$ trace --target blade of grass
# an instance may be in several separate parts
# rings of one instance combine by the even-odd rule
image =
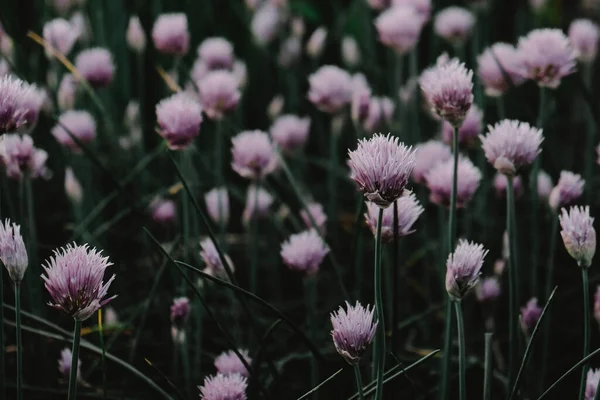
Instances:
[[[161,376],[164,380],[174,391],[178,398],[183,399],[181,400],[186,400],[186,399],[177,387],[176,385],[172,383],[166,375],[147,358],[144,358],[145,362]]]
[[[344,371],[344,368],[340,368],[340,369],[309,391],[297,399],[297,400],[301,400],[306,398],[312,394],[316,393],[319,389],[338,375],[343,371]]]

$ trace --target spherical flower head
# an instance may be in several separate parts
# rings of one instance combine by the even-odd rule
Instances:
[[[288,114],[278,117],[273,123],[270,129],[270,133],[273,140],[277,145],[280,148],[287,153],[292,153],[303,148],[309,136],[311,121],[309,117],[302,118],[297,116]]]
[[[79,53],[75,60],[75,66],[77,70],[85,80],[87,80],[92,87],[103,87],[108,85],[112,82],[115,70],[112,54],[106,48],[90,48]]]
[[[496,277],[487,277],[489,278],[482,279],[479,283],[475,288],[475,294],[479,302],[491,302],[496,300],[500,297],[501,293],[500,283]]]
[[[598,43],[600,36],[600,29],[597,24],[588,19],[577,19],[572,22],[569,28],[568,36],[573,46],[576,51],[578,60],[584,63],[590,63],[595,59],[598,49]]]
[[[325,213],[322,205],[316,202],[308,203],[306,208],[300,211],[300,215],[304,223],[307,228],[313,228],[312,222],[323,236],[326,232],[327,215]]]
[[[357,149],[349,152],[349,164],[351,171],[351,178],[357,184],[359,189],[367,199],[382,208],[388,207],[402,195],[415,165],[415,151],[399,142],[398,138],[389,135],[376,134],[372,138],[359,140]]]
[[[205,201],[208,214],[215,224],[226,226],[229,220],[229,196],[226,187],[221,187],[217,188],[214,188],[205,194]]]
[[[33,144],[33,140],[29,135],[9,134],[3,134],[0,139],[0,164],[4,165],[8,177],[12,179],[20,179],[25,176],[32,178],[42,177],[47,175],[48,171],[45,165],[48,156],[46,152],[35,148]]]
[[[276,36],[282,23],[282,11],[277,7],[268,2],[264,2],[253,15],[250,26],[250,30],[252,33],[256,43],[262,46],[268,45]]]
[[[332,114],[336,113],[349,104],[352,98],[352,78],[346,71],[336,66],[330,65],[325,65],[309,76],[309,86],[308,99],[321,111]]]
[[[65,74],[61,80],[58,90],[57,95],[57,101],[60,109],[63,111],[69,110],[73,108],[75,104],[77,89],[78,85],[72,74]]]
[[[215,358],[214,363],[218,374],[229,375],[234,374],[238,374],[244,377],[248,377],[249,373],[247,369],[238,356],[234,351],[230,350],[220,354]],[[249,355],[249,351],[245,349],[239,349],[238,351],[242,356],[247,363],[251,365],[252,361]]]
[[[4,222],[0,221],[0,259],[6,268],[13,282],[18,283],[22,281],[25,272],[28,266],[28,255],[20,231],[20,226],[7,219]]]
[[[62,145],[74,152],[79,152],[82,151],[72,138],[71,134],[80,141],[85,144],[92,142],[96,137],[96,123],[92,115],[85,111],[67,110],[60,115],[58,123],[52,128],[51,132],[55,139]]]
[[[354,365],[358,364],[361,358],[373,340],[377,328],[378,322],[373,322],[374,312],[374,308],[368,306],[365,308],[358,301],[354,307],[346,301],[346,310],[342,306],[336,311],[332,312],[330,317],[333,328],[331,333],[335,347],[338,352],[349,364]]]
[[[486,96],[497,97],[502,96],[511,86],[518,86],[523,83],[525,79],[521,74],[523,66],[523,58],[520,52],[511,44],[499,42],[484,50],[482,54],[477,57],[477,73],[484,87]]]
[[[450,6],[437,13],[434,22],[434,30],[437,35],[454,45],[461,45],[467,40],[471,33],[476,22],[474,14],[470,11],[464,8],[456,6]]]
[[[558,209],[572,204],[582,195],[585,182],[580,175],[569,171],[561,171],[558,183],[551,191],[548,200],[551,210],[558,211]]]
[[[593,224],[594,218],[591,218],[589,212],[589,206],[583,207],[571,207],[568,212],[565,208],[562,208],[559,220],[561,227],[561,234],[566,249],[582,268],[588,268],[591,264],[596,248],[596,233]]]
[[[65,192],[70,200],[75,204],[80,204],[83,199],[83,190],[81,185],[77,179],[71,167],[67,167],[65,170],[65,178],[64,182]]]
[[[188,94],[184,92],[180,92],[160,101],[156,107],[157,122],[160,128],[158,132],[166,141],[169,148],[173,150],[181,150],[187,148],[198,134],[203,119],[202,114],[202,108],[198,101]]]
[[[316,274],[324,258],[329,252],[329,248],[318,233],[314,229],[310,229],[297,234],[291,235],[281,246],[281,255],[285,263],[290,269],[299,271],[311,275]]]
[[[70,374],[72,363],[72,351],[66,346],[61,352],[58,361],[58,369],[63,379],[68,380],[70,376]],[[81,361],[79,358],[77,362],[78,363],[77,368],[77,380],[81,379],[80,378]]]
[[[11,133],[22,127],[33,123],[31,111],[27,105],[35,95],[36,90],[34,85],[30,85],[23,81],[10,75],[6,75],[0,78],[0,135],[6,133]]]
[[[449,207],[452,188],[453,178],[453,160],[452,159],[439,163],[432,168],[425,175],[426,184],[430,191],[430,201],[441,206]],[[470,160],[461,156],[459,159],[457,173],[457,207],[461,208],[466,206],[473,196],[479,185],[481,178],[481,172]]]
[[[218,277],[223,279],[228,277],[226,270],[220,258],[216,247],[212,240],[207,238],[200,242],[201,252],[200,250],[200,255],[206,266],[205,272],[213,276]],[[224,254],[225,259],[233,273],[235,269],[230,257],[227,254]]]
[[[234,61],[234,52],[233,45],[226,39],[222,37],[208,37],[199,46],[197,51],[200,59],[207,65],[210,70],[221,69],[231,69]]]
[[[54,251],[54,255],[43,266],[46,275],[42,274],[45,286],[54,302],[49,305],[62,310],[75,319],[81,321],[85,320],[110,301],[117,296],[105,298],[109,287],[115,277],[115,274],[104,284],[103,279],[105,269],[113,264],[109,262],[108,257],[104,257],[95,249],[90,249],[87,244],[80,246],[73,244],[69,244],[65,247]]]
[[[328,33],[327,29],[324,27],[319,27],[312,34],[307,42],[306,47],[306,52],[309,57],[314,59],[319,58],[322,53],[325,46],[326,41]]]
[[[532,298],[527,302],[525,306],[521,308],[521,327],[524,332],[528,334],[532,332],[542,313],[542,309],[543,308],[539,307],[537,298]]]
[[[415,8],[408,6],[394,6],[383,12],[376,18],[375,25],[381,42],[395,51],[399,55],[405,54],[415,47],[419,39],[423,23],[422,17],[417,12]]]
[[[512,179],[513,183],[513,192],[515,197],[520,197],[523,193],[523,187],[522,182],[520,177],[518,176],[507,178],[507,176],[499,172],[497,172],[494,178],[493,184],[497,197],[502,199],[506,197],[506,192],[508,179]]]
[[[277,156],[268,134],[258,129],[253,131],[245,131],[240,133],[232,139],[232,168],[241,176],[248,179],[261,179],[273,172],[278,165]]]
[[[493,126],[488,127],[489,131],[486,136],[480,135],[482,146],[487,159],[494,168],[499,172],[509,176],[514,176],[522,167],[530,165],[535,159],[541,151],[540,146],[543,140],[542,131],[531,126],[527,123],[514,120],[505,119]]]
[[[421,75],[420,84],[422,90],[434,113],[450,123],[452,126],[459,127],[462,123],[473,101],[472,86],[473,72],[465,67],[466,66],[455,58],[445,63],[441,63],[428,69]]]
[[[413,192],[409,194],[406,193],[397,200],[397,232],[398,236],[405,236],[415,232],[412,228],[419,216],[423,213],[424,209],[420,204]],[[383,210],[381,233],[381,239],[383,243],[390,243],[394,241],[394,205]],[[367,207],[367,211],[364,215],[367,223],[373,234],[376,236],[379,211],[381,208],[371,202],[366,202]]]
[[[130,17],[128,25],[126,32],[126,40],[128,45],[130,49],[139,54],[143,53],[146,47],[146,35],[138,16],[135,15]]]
[[[363,124],[363,128],[368,132],[371,132],[385,124],[390,124],[392,120],[394,108],[394,104],[392,100],[386,97],[372,97],[369,103],[368,114]]]
[[[239,89],[239,81],[231,72],[224,70],[218,70],[207,73],[198,83],[200,100],[205,112],[210,119],[221,120],[225,113],[234,109],[237,105],[241,96]]]
[[[415,151],[416,155],[415,162],[415,166],[412,173],[413,180],[418,183],[424,182],[426,174],[435,166],[440,163],[448,160],[452,157],[452,153],[450,147],[441,141],[432,139],[416,146]]]
[[[600,381],[600,369],[590,369],[587,374],[584,400],[594,400],[596,396],[597,389]]]
[[[179,329],[183,329],[189,317],[190,313],[190,300],[186,297],[180,297],[174,299],[172,304],[170,308],[170,317],[172,325]]]
[[[175,202],[173,200],[156,197],[150,204],[151,217],[156,223],[166,225],[174,223],[177,215]]]
[[[525,78],[536,81],[539,86],[554,89],[558,87],[562,78],[575,72],[576,68],[576,58],[577,54],[570,41],[560,29],[552,29],[546,28],[533,30],[526,36],[519,39],[518,46],[518,50],[521,54],[523,63],[522,74]]]
[[[43,32],[44,41],[46,42],[45,50],[46,56],[50,59],[54,57],[54,51],[57,51],[65,56],[69,54],[78,37],[78,33],[71,25],[68,21],[62,18],[58,18],[48,22],[44,25]]]
[[[475,140],[482,131],[483,127],[483,113],[476,105],[472,105],[467,114],[458,131],[458,141],[460,145],[465,145],[467,146],[474,142]],[[444,121],[442,127],[442,137],[444,142],[450,145],[453,139],[454,129],[450,122]]]
[[[190,39],[187,17],[184,13],[169,13],[160,15],[155,22],[152,31],[152,38],[156,49],[161,53],[182,56],[188,52]]]
[[[361,54],[359,46],[355,38],[350,36],[346,36],[342,39],[341,50],[342,59],[345,65],[351,68],[356,67],[360,63],[361,59]]]
[[[360,73],[352,75],[351,104],[351,117],[353,122],[358,124],[365,122],[369,115],[371,95],[371,89],[364,75]]]
[[[542,170],[539,172],[537,185],[538,191],[538,196],[540,200],[548,200],[552,190],[554,186],[552,179],[549,174]]]
[[[391,2],[392,6],[409,6],[414,8],[420,16],[423,23],[427,22],[430,19],[432,6],[431,0],[392,0]]]
[[[203,385],[198,387],[201,394],[200,396],[202,400],[246,400],[247,378],[239,374],[232,374],[228,375],[218,374],[216,375],[205,378]]]
[[[461,301],[476,285],[479,281],[480,271],[483,265],[484,259],[488,252],[481,244],[478,244],[461,239],[458,244],[454,252],[450,254],[447,260],[446,285],[446,289],[451,300],[456,301]]]
[[[267,215],[274,200],[270,193],[264,189],[253,184],[249,186],[246,197],[246,204],[243,213],[242,220],[245,225],[249,223],[252,218],[263,218]]]

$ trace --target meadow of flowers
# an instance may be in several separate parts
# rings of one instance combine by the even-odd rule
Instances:
[[[0,6],[0,262],[0,399],[182,399],[229,400],[262,399],[600,399],[600,274],[594,269],[600,157],[597,51],[600,38],[600,2],[593,0],[193,0],[187,1],[9,0]]]

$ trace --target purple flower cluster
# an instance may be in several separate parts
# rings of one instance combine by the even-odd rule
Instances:
[[[584,207],[571,207],[568,211],[563,208],[559,217],[560,224],[562,229],[560,232],[566,249],[582,268],[587,268],[591,265],[596,249],[596,233],[593,224],[594,220],[589,213],[589,206]]]
[[[483,265],[484,259],[488,252],[481,244],[478,244],[461,239],[458,244],[454,252],[450,254],[447,260],[446,285],[446,289],[451,300],[456,301],[460,301],[476,286],[479,281],[480,271]]]
[[[199,386],[201,400],[246,400],[247,378],[239,374],[229,374],[231,375],[216,374],[218,375],[206,377],[202,386]]]
[[[414,193],[406,193],[396,200],[397,206],[393,205],[383,210],[381,233],[381,239],[383,243],[389,243],[394,241],[394,208],[397,208],[397,230],[398,236],[405,236],[414,232],[412,227],[421,214],[424,212],[424,208],[421,206]],[[365,217],[367,224],[375,236],[377,230],[378,216],[380,207],[371,202],[367,202],[367,210]]]
[[[167,142],[168,147],[173,150],[179,150],[184,149],[190,145],[199,133],[200,126],[202,122],[202,108],[196,99],[184,92],[180,92],[173,95],[159,102],[156,107],[156,112],[158,124],[160,128],[158,132]]]
[[[340,306],[338,310],[333,312],[330,317],[333,328],[331,332],[335,347],[339,354],[350,364],[358,364],[362,356],[373,340],[375,335],[378,323],[373,321],[374,312],[374,308],[364,307],[358,302],[353,306],[346,302],[346,309]]]
[[[246,378],[249,374],[249,372],[238,356],[234,351],[230,350],[220,354],[215,358],[214,363],[218,374],[229,375],[238,374]],[[239,349],[238,351],[242,356],[247,363],[251,365],[252,361],[249,355],[249,351],[245,349]]]
[[[0,146],[0,165],[4,165],[8,177],[12,179],[47,177],[49,172],[46,166],[46,161],[48,157],[46,151],[34,147],[33,140],[29,135],[9,134],[1,135]]]
[[[261,179],[273,172],[278,167],[278,160],[272,143],[268,134],[262,131],[256,130],[254,131],[245,131],[240,133],[232,139],[232,166],[233,170],[243,177],[249,179]]]
[[[297,234],[291,235],[281,246],[281,255],[286,265],[291,269],[306,273],[308,275],[312,275],[317,272],[324,258],[329,252],[329,248],[318,233],[314,229],[310,229]]]

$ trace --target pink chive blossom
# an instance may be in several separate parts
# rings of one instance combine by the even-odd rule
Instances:
[[[253,131],[244,131],[240,133],[232,139],[232,166],[233,170],[243,177],[249,179],[261,179],[273,172],[278,167],[278,161],[276,153],[268,134],[258,129]]]
[[[473,101],[472,86],[473,72],[465,67],[466,66],[455,58],[445,63],[431,67],[422,74],[420,80],[420,85],[422,90],[434,113],[447,121],[453,126],[458,127],[461,125]]]
[[[398,54],[405,54],[415,47],[419,39],[423,22],[421,17],[412,6],[395,6],[381,13],[374,22],[381,42],[392,49]]]
[[[188,23],[186,14],[182,13],[171,13],[167,14],[161,14],[155,21],[152,31],[152,38],[155,46],[158,51],[165,54],[170,54],[178,56],[183,56],[188,52],[190,40],[190,35],[188,29]]]
[[[476,21],[474,14],[470,11],[464,8],[455,6],[450,6],[437,13],[434,22],[434,30],[437,35],[454,45],[462,45],[470,36]]]
[[[419,217],[424,211],[424,208],[421,206],[414,193],[406,193],[397,200],[397,233],[399,237],[408,235],[414,232],[413,225]],[[381,239],[383,243],[392,243],[394,240],[394,205],[383,210],[381,233]],[[367,224],[375,236],[377,230],[378,216],[380,208],[375,204],[371,202],[366,202],[367,208],[367,212],[364,214]]]
[[[573,257],[582,268],[587,268],[591,265],[596,249],[596,233],[593,226],[594,218],[590,217],[589,210],[589,206],[581,207],[570,207],[568,211],[563,207],[559,219],[561,227],[561,234],[565,247],[570,255]]]
[[[530,334],[533,330],[538,321],[541,316],[542,312],[542,308],[538,304],[538,300],[534,297],[527,302],[525,306],[521,308],[521,326],[523,330],[526,334]]]
[[[310,229],[297,234],[291,235],[286,241],[282,243],[280,253],[284,262],[290,269],[305,273],[308,275],[313,275],[317,273],[322,262],[325,257],[329,252],[329,248],[318,233],[314,229]]]
[[[427,22],[430,18],[431,14],[432,4],[431,0],[392,0],[392,6],[409,6],[414,8],[420,16],[423,22]]]
[[[598,285],[596,291],[594,295],[594,301],[593,314],[596,321],[600,326],[600,285]]]
[[[66,347],[61,351],[58,361],[58,368],[59,372],[64,380],[69,380],[70,374],[72,363],[72,352],[70,348]],[[79,358],[77,364],[77,380],[80,380],[81,373],[80,368],[81,370],[81,361]]]
[[[497,172],[494,178],[493,184],[497,197],[502,199],[506,197],[507,181],[507,177],[503,173]],[[519,176],[516,176],[511,178],[513,181],[513,191],[515,197],[520,197],[523,193],[523,187],[521,179]]]
[[[43,150],[34,147],[33,139],[29,135],[9,134],[4,134],[0,141],[0,164],[5,167],[7,176],[12,179],[21,179],[24,177],[35,179],[41,177],[47,177],[49,172],[45,164],[49,155]]]
[[[115,278],[115,274],[104,284],[103,279],[105,269],[113,264],[96,249],[90,249],[87,244],[80,246],[73,244],[69,244],[65,247],[54,251],[54,255],[42,266],[46,275],[42,274],[46,289],[54,302],[49,304],[53,307],[62,310],[75,319],[81,321],[85,320],[110,301],[117,296],[106,298],[109,286]]]
[[[595,59],[598,49],[598,43],[600,36],[600,29],[597,24],[588,19],[578,19],[573,21],[569,27],[568,35],[571,42],[577,53],[577,58],[584,63],[590,63]]]
[[[46,42],[45,50],[46,56],[50,59],[54,57],[54,51],[57,51],[65,56],[69,54],[78,38],[78,35],[76,31],[66,19],[58,18],[48,22],[44,25],[43,32],[44,41]]]
[[[288,114],[278,117],[273,123],[270,129],[270,133],[273,140],[277,145],[280,148],[287,153],[292,153],[303,148],[309,136],[311,121],[309,117],[302,118],[297,116]]]
[[[460,301],[476,286],[479,281],[480,271],[483,265],[484,260],[488,252],[481,244],[478,244],[461,239],[458,244],[454,252],[450,254],[447,260],[446,287],[450,299],[454,301]]]
[[[30,131],[36,125],[41,110],[48,112],[52,107],[52,103],[46,90],[37,88],[35,85],[31,85],[33,90],[23,97],[22,105],[24,113],[24,117],[27,122],[26,128]]]
[[[135,15],[130,17],[126,32],[126,41],[130,49],[139,54],[144,52],[147,44],[146,38],[146,34],[142,26],[138,16]]]
[[[482,54],[477,57],[477,73],[484,87],[486,96],[497,97],[501,96],[512,86],[520,86],[525,80],[521,74],[522,68],[523,58],[520,52],[511,44],[499,42],[484,50]]]
[[[251,21],[250,29],[257,44],[263,46],[267,45],[273,41],[277,35],[282,24],[283,19],[282,12],[279,8],[267,2],[266,2],[256,10]]]
[[[253,184],[248,187],[246,198],[246,203],[242,217],[242,221],[244,224],[248,224],[252,218],[263,218],[267,216],[270,208],[274,200],[272,195],[267,191],[261,187],[258,187]]]
[[[226,39],[222,37],[210,37],[203,40],[203,41],[199,46],[197,52],[200,59],[207,65],[210,70],[221,69],[230,69],[233,67],[234,57],[234,52],[233,45]]]
[[[325,27],[318,27],[313,33],[310,37],[306,45],[306,52],[309,57],[315,59],[320,57],[324,49],[326,43],[328,32]]]
[[[21,282],[28,265],[28,255],[20,231],[20,226],[7,219],[4,222],[0,221],[0,259],[7,270],[11,279],[16,283]]]
[[[483,303],[497,300],[500,297],[501,293],[500,283],[496,277],[489,277],[481,280],[480,281],[475,288],[475,294],[478,301]]]
[[[78,145],[72,138],[71,135],[73,136],[81,142],[85,144],[91,143],[96,137],[96,123],[92,115],[85,111],[68,110],[64,112],[60,115],[58,123],[53,127],[51,132],[55,139],[62,145],[72,151],[77,152],[81,151]]]
[[[415,164],[415,151],[399,142],[398,138],[389,135],[376,134],[372,138],[359,140],[357,149],[349,152],[349,165],[351,172],[351,178],[358,186],[359,191],[363,193],[368,200],[373,202],[382,208],[388,207],[403,194]]]
[[[558,183],[555,186],[550,193],[548,200],[550,207],[556,212],[561,208],[573,204],[583,193],[584,186],[585,182],[580,175],[569,171],[561,171]]]
[[[312,228],[314,223],[316,227],[323,236],[326,232],[327,215],[325,213],[322,205],[313,201],[312,203],[307,204],[306,208],[300,211],[300,215],[304,223],[307,228]]]
[[[539,199],[544,200],[548,200],[552,190],[554,186],[552,179],[549,174],[542,170],[538,173],[538,183],[537,181],[538,195]]]
[[[107,49],[101,48],[90,48],[79,53],[75,60],[75,66],[80,75],[92,86],[97,88],[107,86],[112,82],[115,70],[112,54]]]
[[[416,146],[415,151],[416,155],[415,160],[415,166],[412,175],[413,180],[417,183],[422,183],[425,179],[425,175],[435,166],[440,163],[448,160],[452,157],[452,153],[450,147],[444,143],[438,140],[431,139],[431,140],[420,144]]]
[[[570,41],[560,29],[552,29],[546,28],[533,30],[526,36],[519,39],[518,46],[518,50],[522,57],[523,64],[522,74],[525,78],[533,80],[541,87],[547,87],[555,90],[559,85],[562,78],[575,72],[576,68],[576,61],[577,54]]]
[[[229,197],[226,187],[220,187],[218,188],[214,188],[205,194],[205,201],[208,214],[215,224],[226,226],[229,220],[229,216],[230,212],[229,207]]]
[[[364,131],[371,132],[383,126],[381,125],[389,124],[392,122],[394,107],[395,107],[393,102],[390,98],[384,97],[372,97],[369,104],[368,114],[363,124]]]
[[[365,0],[372,9],[380,11],[390,6],[390,0]]]
[[[352,98],[352,78],[346,71],[336,66],[331,65],[327,65],[320,68],[314,73],[309,76],[309,87],[308,99],[321,111],[332,114],[338,112],[345,106],[349,104]]]
[[[202,107],[193,97],[184,92],[180,92],[160,101],[156,107],[156,114],[159,127],[158,133],[165,139],[169,148],[173,150],[181,150],[187,148],[199,134],[199,130],[203,119],[202,114]]]
[[[197,84],[199,91],[200,100],[205,112],[210,119],[221,120],[224,116],[224,114],[234,109],[237,105],[241,97],[239,89],[239,80],[231,72],[224,70],[218,70],[207,73]]]
[[[226,375],[218,374],[213,376],[209,376],[205,378],[203,385],[198,387],[201,394],[200,396],[202,400],[246,400],[247,398],[246,392],[247,388],[247,378],[237,374]]]
[[[170,317],[172,325],[179,329],[183,329],[189,317],[190,313],[190,300],[186,297],[179,297],[174,299],[170,309]]]
[[[0,134],[16,132],[20,128],[35,123],[41,105],[40,101],[37,107],[37,111],[31,108],[32,100],[38,97],[36,87],[10,75],[6,75],[0,78]]]
[[[600,382],[600,369],[590,369],[587,373],[585,390],[584,395],[584,400],[594,400],[596,396],[596,392]]]
[[[358,364],[363,355],[373,340],[379,322],[373,322],[374,312],[374,308],[369,306],[363,307],[358,301],[354,307],[347,301],[345,310],[341,305],[338,310],[331,313],[330,318],[333,328],[331,333],[336,350],[349,364],[353,365]]]
[[[88,18],[84,15],[82,11],[79,10],[74,12],[69,20],[70,23],[77,34],[79,43],[85,44],[91,40],[92,32],[91,25]]]
[[[64,74],[58,87],[57,98],[58,105],[61,111],[69,110],[74,108],[76,99],[78,85],[75,79],[72,74]]]
[[[355,38],[350,36],[346,36],[342,39],[341,48],[341,54],[344,64],[350,68],[354,68],[360,63],[361,59],[361,55],[360,48]]]
[[[223,279],[229,278],[224,265],[220,258],[216,247],[212,240],[207,238],[200,241],[200,255],[205,264],[204,272],[210,275]],[[231,270],[233,273],[235,271],[235,267],[230,257],[226,254],[224,254],[225,259]]]
[[[486,136],[480,135],[484,152],[488,161],[497,171],[509,176],[514,176],[521,168],[532,164],[541,151],[540,147],[543,140],[542,130],[531,126],[527,123],[514,120],[505,119],[492,126],[487,127],[489,130]]]
[[[438,205],[448,207],[450,204],[450,198],[452,189],[453,173],[453,161],[452,159],[439,163],[428,171],[425,175],[426,184],[430,191],[430,201]],[[457,178],[457,207],[461,208],[466,206],[473,196],[479,185],[482,176],[480,170],[474,166],[472,162],[467,158],[461,156],[458,163]]]
[[[371,89],[364,75],[360,73],[352,75],[351,102],[351,119],[355,124],[364,123],[369,116],[371,95]]]
[[[149,206],[152,220],[158,224],[167,225],[175,223],[177,215],[176,204],[173,200],[157,197],[151,202]]]
[[[83,197],[83,189],[80,183],[74,173],[72,167],[66,167],[65,170],[65,177],[64,182],[65,192],[68,196],[69,200],[75,204],[81,204]]]
[[[242,376],[246,377],[250,374],[247,369],[238,356],[234,351],[230,350],[225,352],[224,352],[217,356],[214,361],[215,368],[217,369],[217,373],[225,375],[238,374]],[[245,349],[239,349],[238,351],[242,356],[246,362],[246,363],[251,364],[252,360],[249,355],[249,351]]]
[[[468,146],[474,142],[483,129],[483,113],[477,106],[473,104],[467,113],[463,122],[458,131],[458,141],[460,145]],[[451,124],[447,121],[443,121],[442,128],[442,137],[444,142],[450,145],[453,139],[454,130]]]

